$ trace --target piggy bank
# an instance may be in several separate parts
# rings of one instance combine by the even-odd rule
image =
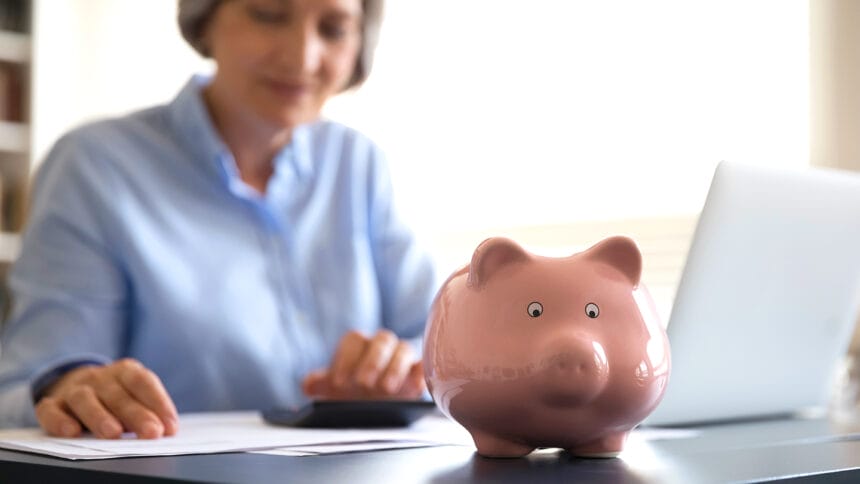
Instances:
[[[561,258],[536,256],[507,238],[491,238],[478,245],[469,264],[451,275],[436,295],[425,332],[423,361],[427,386],[440,409],[470,432],[479,454],[491,457],[515,457],[525,455],[539,447],[559,447],[581,457],[615,457],[622,449],[629,432],[657,406],[665,390],[671,370],[668,339],[647,290],[640,283],[642,257],[634,241],[626,237],[611,237],[578,254]]]

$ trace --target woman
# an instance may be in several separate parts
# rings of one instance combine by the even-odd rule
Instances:
[[[415,349],[436,284],[431,264],[393,210],[388,174],[379,150],[365,137],[343,126],[318,119],[324,102],[340,91],[361,84],[369,70],[381,5],[375,0],[179,0],[179,21],[184,37],[202,54],[213,58],[218,68],[212,79],[194,77],[170,104],[76,129],[57,142],[37,176],[23,250],[10,278],[15,303],[0,353],[0,415],[7,426],[37,421],[49,434],[74,437],[86,429],[103,438],[117,438],[125,430],[147,439],[177,432],[177,411],[246,409],[299,404],[309,396],[342,398],[417,397],[424,389]]]

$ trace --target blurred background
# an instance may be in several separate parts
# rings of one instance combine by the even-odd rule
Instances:
[[[692,232],[716,164],[722,160],[761,165],[796,167],[812,164],[860,169],[860,48],[860,3],[852,0],[650,0],[561,1],[557,0],[388,0],[374,72],[363,89],[340,96],[327,106],[326,115],[367,133],[385,149],[391,163],[397,200],[404,216],[435,251],[444,274],[467,261],[478,242],[488,235],[509,235],[544,255],[569,254],[617,232],[633,236],[645,252],[645,279],[667,319]],[[192,73],[213,70],[182,41],[175,22],[176,0],[0,0],[0,113],[0,175],[3,179],[2,258],[12,259],[23,222],[26,183],[56,138],[76,124],[170,101]]]

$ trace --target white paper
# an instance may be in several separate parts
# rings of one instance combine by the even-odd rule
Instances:
[[[175,436],[149,440],[138,439],[131,433],[116,441],[88,437],[78,438],[59,438],[47,436],[40,428],[0,430],[0,448],[25,451],[68,459],[103,459],[124,457],[217,453],[226,452],[257,451],[270,454],[300,456],[417,447],[448,445],[462,445],[475,448],[470,434],[461,426],[443,416],[435,414],[424,417],[409,427],[400,429],[357,430],[301,429],[270,425],[264,422],[258,412],[215,413],[184,414],[180,416],[180,430]],[[630,440],[653,440],[695,437],[700,432],[693,430],[635,429]]]
[[[288,456],[310,456],[345,453],[415,448],[438,446],[441,445],[436,442],[418,441],[406,440],[404,441],[375,441],[352,443],[326,444],[290,447],[252,451],[252,453]]]
[[[471,444],[471,439],[462,427],[440,416],[428,416],[405,429],[348,430],[300,429],[268,425],[264,422],[258,412],[181,414],[179,432],[174,436],[149,440],[137,439],[131,434],[117,440],[110,440],[91,438],[59,438],[47,436],[41,429],[22,429],[0,430],[0,448],[25,451],[69,459],[101,459],[123,457],[216,453],[308,446],[316,446],[322,444],[349,444],[375,442],[421,441],[428,445]]]
[[[694,438],[701,435],[701,430],[693,428],[671,428],[639,427],[630,432],[630,437],[648,441],[657,440],[670,440]]]

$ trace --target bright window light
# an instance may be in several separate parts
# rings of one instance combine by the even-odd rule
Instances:
[[[798,166],[808,163],[808,2],[804,0],[730,0],[715,2],[680,0],[612,0],[608,1],[512,0],[389,0],[373,76],[363,88],[333,100],[325,114],[368,133],[388,153],[401,210],[420,231],[439,231],[698,213],[715,166],[721,159],[753,164]]]

